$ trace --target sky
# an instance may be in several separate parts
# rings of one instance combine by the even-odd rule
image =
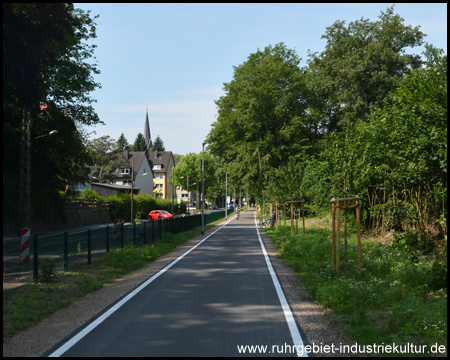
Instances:
[[[394,3],[374,3],[354,4],[338,3],[260,4],[216,3],[212,4],[134,3],[127,4],[113,3],[75,3],[75,8],[91,11],[91,17],[97,15],[97,38],[91,42],[97,46],[95,55],[101,74],[93,76],[102,87],[90,94],[96,101],[94,108],[104,124],[85,128],[91,139],[107,135],[116,140],[123,132],[129,144],[133,144],[139,132],[143,134],[147,106],[153,142],[159,134],[167,150],[180,155],[201,152],[203,143],[217,117],[217,107],[214,102],[224,95],[223,84],[232,81],[234,72],[233,68],[243,64],[251,54],[282,42],[302,59],[301,66],[306,65],[308,50],[321,53],[325,48],[325,40],[321,39],[327,28],[339,20],[348,23],[362,18],[376,21],[381,13]],[[394,12],[404,18],[404,25],[421,26],[420,30],[427,35],[425,41],[447,52],[447,3],[402,3],[395,5]],[[411,53],[420,54],[425,50],[424,46],[411,49]]]

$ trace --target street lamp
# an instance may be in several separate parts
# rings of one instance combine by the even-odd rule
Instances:
[[[228,206],[227,201],[227,177],[228,173],[226,173],[226,181],[225,196],[225,216],[227,221],[227,209],[228,211],[227,206]]]
[[[202,231],[201,233],[203,236],[204,232],[204,147],[206,143],[202,143]]]
[[[47,134],[41,135],[33,139],[33,141],[39,138],[40,138],[53,135],[54,134],[58,134],[58,130],[53,130],[51,131]]]
[[[131,218],[130,220],[132,224],[134,222],[133,217],[133,210],[134,196],[133,198],[134,192],[134,159],[135,155],[132,155],[132,167],[131,186]],[[135,177],[141,176],[145,176],[149,174],[144,172],[142,175],[139,175]]]

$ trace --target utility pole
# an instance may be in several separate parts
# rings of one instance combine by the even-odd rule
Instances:
[[[30,220],[31,192],[30,184],[31,180],[31,160],[30,162],[31,154],[31,123],[30,108],[23,107],[22,128],[21,153],[19,196],[19,206],[20,228],[31,226]]]

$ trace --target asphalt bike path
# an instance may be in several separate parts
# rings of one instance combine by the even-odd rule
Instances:
[[[229,356],[297,356],[295,349],[304,344],[267,255],[257,230],[254,212],[242,212],[239,221],[234,218],[126,296],[82,330],[53,349],[50,356],[140,356],[206,356],[210,357]]]

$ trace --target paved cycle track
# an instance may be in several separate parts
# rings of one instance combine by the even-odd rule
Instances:
[[[253,211],[242,212],[239,220],[233,218],[228,222],[115,304],[83,329],[53,348],[49,356],[206,356],[210,357],[235,356],[296,356],[294,348],[305,344],[273,270],[258,232]],[[253,353],[239,351],[238,346],[267,346],[266,351]],[[282,348],[290,350],[283,354]]]

